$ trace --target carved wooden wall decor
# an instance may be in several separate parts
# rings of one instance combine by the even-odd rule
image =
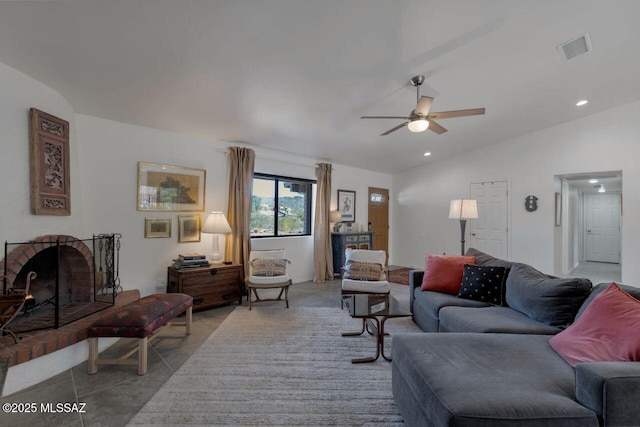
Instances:
[[[30,112],[30,175],[31,197],[31,210],[33,214],[42,215],[70,215],[70,182],[69,149],[69,123],[61,119],[31,107]]]

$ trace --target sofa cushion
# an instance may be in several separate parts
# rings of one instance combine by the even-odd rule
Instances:
[[[556,278],[545,275],[532,267],[522,264],[514,264],[507,278],[506,287],[506,301],[508,306],[532,318],[548,325],[563,328],[569,325],[574,319],[579,308],[587,297],[592,286],[591,282],[587,279],[579,278]]]
[[[561,331],[561,329],[541,323],[521,313],[506,307],[493,306],[485,308],[474,308],[450,306],[441,308],[439,315],[439,332],[465,332],[488,333],[507,333],[553,335]]]
[[[611,282],[607,282],[605,283],[601,283],[593,287],[589,295],[580,308],[577,315],[575,320],[577,320],[592,301],[602,292],[606,290],[609,286]],[[633,286],[624,285],[618,283],[618,285],[623,291],[632,296],[636,299],[640,300],[640,288]]]
[[[473,256],[475,259],[475,264],[478,265],[483,265],[487,262],[491,260],[495,260],[496,258],[479,250],[475,248],[469,248],[465,253],[466,256]]]
[[[392,343],[392,389],[396,402],[407,425],[460,426],[511,426],[515,425],[538,426],[599,426],[598,419],[594,413],[575,401],[575,371],[559,357],[548,344],[549,337],[541,335],[503,334],[422,334],[395,334]],[[415,400],[407,399],[405,395],[410,395]]]
[[[429,291],[423,291],[418,287],[414,292],[413,317],[416,324],[425,332],[439,332],[439,312],[443,307],[454,306],[482,308],[491,306],[487,303],[478,301],[462,299],[454,295]]]
[[[616,283],[612,283],[591,302],[576,322],[550,340],[550,344],[572,367],[581,362],[628,361],[640,361],[640,335],[637,330],[640,323],[640,301],[625,292]]]
[[[457,295],[461,284],[463,273],[463,264],[475,264],[475,258],[470,256],[444,256],[428,254],[426,258],[425,271],[421,288],[426,291],[434,291]]]
[[[465,264],[463,267],[463,276],[461,286],[457,297],[461,298],[481,301],[496,305],[502,305],[502,301],[505,273],[505,267],[480,266]]]

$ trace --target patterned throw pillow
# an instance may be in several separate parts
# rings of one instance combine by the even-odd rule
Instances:
[[[353,261],[349,260],[344,268],[344,273],[343,278],[354,280],[377,281],[381,280],[381,276],[383,272],[383,265],[376,263],[369,263]]]
[[[290,261],[286,259],[253,259],[250,264],[252,268],[252,275],[257,276],[265,276],[269,277],[274,276],[281,276],[286,274],[286,265],[290,263]]]
[[[502,301],[505,273],[505,267],[480,266],[465,264],[462,281],[458,296],[460,298],[480,301],[496,305],[502,305]]]

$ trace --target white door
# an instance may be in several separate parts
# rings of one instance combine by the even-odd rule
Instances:
[[[474,183],[470,184],[470,199],[477,199],[478,213],[478,219],[474,220],[468,220],[468,225],[470,232],[469,244],[468,247],[474,247],[497,258],[508,259],[508,206],[507,181],[498,181],[496,182],[490,182]]]
[[[586,257],[588,261],[619,263],[621,246],[620,239],[620,195],[616,194],[602,194],[594,195],[587,194],[584,199],[585,203],[586,247]]]

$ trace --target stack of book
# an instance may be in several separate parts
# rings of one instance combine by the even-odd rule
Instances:
[[[186,254],[179,254],[178,259],[175,259],[173,265],[175,268],[182,269],[196,268],[209,267],[210,265],[206,258],[206,256],[198,253],[188,253]]]

